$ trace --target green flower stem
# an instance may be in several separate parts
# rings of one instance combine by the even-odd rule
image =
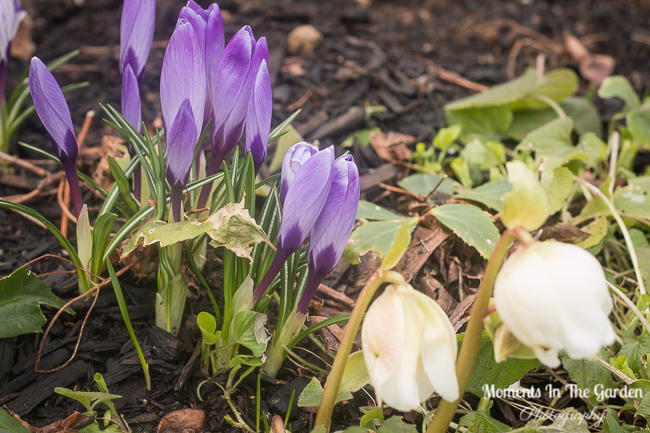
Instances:
[[[459,387],[460,398],[452,403],[442,399],[436,411],[433,418],[425,433],[445,433],[456,412],[460,400],[468,383],[475,365],[483,330],[483,318],[487,310],[488,304],[491,297],[495,280],[508,248],[517,236],[513,230],[506,230],[502,235],[494,250],[486,267],[483,280],[478,290],[471,312],[467,328],[456,364],[456,369]]]
[[[339,348],[334,361],[332,369],[329,374],[326,382],[315,422],[315,426],[323,426],[328,432],[330,425],[331,419],[344,369],[363,317],[373,296],[376,291],[383,283],[404,284],[405,281],[401,274],[393,271],[385,271],[379,268],[369,279],[360,293],[356,304],[352,312]]]

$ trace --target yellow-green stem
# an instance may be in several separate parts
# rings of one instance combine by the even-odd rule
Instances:
[[[357,302],[352,312],[349,320],[341,343],[335,358],[332,369],[329,374],[325,384],[320,406],[315,421],[315,426],[323,426],[328,432],[330,426],[331,418],[341,380],[343,375],[344,369],[363,317],[374,294],[379,287],[384,283],[400,284],[406,282],[400,273],[392,271],[385,271],[378,269],[368,280],[358,296]]]
[[[483,329],[483,321],[493,289],[493,285],[508,248],[516,236],[514,231],[506,230],[502,235],[491,256],[486,267],[483,280],[478,290],[471,312],[467,328],[456,364],[456,370],[461,398],[453,402],[442,400],[435,412],[434,416],[425,433],[445,433],[455,414],[459,403],[473,371],[481,340]]]

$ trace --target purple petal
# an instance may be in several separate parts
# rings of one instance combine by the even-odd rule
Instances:
[[[167,132],[177,115],[180,105],[188,98],[192,109],[193,118],[199,122],[195,125],[196,137],[200,137],[205,101],[206,84],[203,52],[191,24],[185,20],[180,20],[171,38],[164,57],[161,75],[161,88],[160,93],[164,127]]]
[[[155,10],[156,4],[155,0],[125,0],[121,18],[120,37],[120,59],[119,64],[120,72],[123,74],[127,64],[130,64],[140,83],[142,82],[147,60],[152,43],[155,25]]]
[[[195,147],[198,137],[196,130],[195,120],[189,98],[186,98],[181,105],[171,127],[167,133],[167,161],[166,178],[172,186],[179,186],[184,187],[187,182],[194,154]]]
[[[189,22],[194,30],[202,50],[205,51],[206,41],[206,27],[207,23],[203,16],[199,14],[196,10],[188,6],[182,8],[177,21],[177,26],[185,22]]]
[[[312,228],[327,199],[331,182],[331,175],[334,159],[334,150],[332,146],[317,153],[307,160],[296,174],[288,190],[284,201],[282,217],[277,237],[277,248],[287,254],[291,254],[298,249]]]
[[[54,145],[54,150],[64,165],[67,161],[76,161],[78,151],[76,137],[69,109],[60,87],[44,63],[35,56],[31,62],[29,77],[29,87],[34,103],[35,110],[49,134]]]
[[[206,33],[205,57],[207,78],[208,82],[208,91],[211,99],[214,89],[214,81],[219,62],[225,47],[225,36],[222,18],[219,7],[213,2],[207,10],[208,15]]]
[[[137,78],[133,70],[130,65],[127,65],[124,71],[121,96],[122,114],[127,121],[139,132],[141,132],[141,102]]]
[[[0,104],[4,99],[4,84],[9,58],[11,43],[14,37],[20,23],[27,13],[22,10],[19,2],[16,0],[12,2],[8,0],[0,0]]]
[[[296,174],[299,170],[306,162],[310,158],[320,150],[317,147],[305,142],[299,142],[288,149],[284,156],[281,172],[280,199],[282,205],[284,203],[287,192]]]
[[[267,60],[263,60],[259,67],[249,99],[246,118],[246,150],[251,152],[257,173],[262,163],[266,157],[271,124],[272,110],[272,94],[271,83],[266,61]]]

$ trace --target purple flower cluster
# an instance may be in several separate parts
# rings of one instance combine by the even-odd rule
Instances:
[[[11,44],[20,23],[27,13],[22,10],[19,0],[0,0],[0,105],[4,100],[4,83],[10,54]]]
[[[311,233],[308,256],[309,274],[305,291],[298,305],[298,313],[305,313],[318,286],[332,270],[342,255],[344,249],[353,227],[359,202],[360,188],[358,169],[352,156],[346,155],[335,161],[333,146],[321,151],[308,143],[298,143],[288,150],[283,160],[280,191],[280,197],[283,213],[277,237],[277,252],[268,271],[254,292],[254,301],[260,299],[290,255],[297,251],[307,237]]]

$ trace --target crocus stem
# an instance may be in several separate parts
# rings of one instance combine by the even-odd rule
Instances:
[[[284,254],[281,250],[278,250],[275,255],[273,261],[265,275],[259,284],[255,289],[253,295],[253,303],[257,303],[267,290],[270,285],[288,258],[288,255]]]
[[[315,422],[315,426],[323,426],[328,432],[330,425],[331,419],[344,369],[362,320],[376,290],[384,283],[389,283],[396,284],[405,283],[403,276],[397,272],[378,269],[368,280],[359,295],[350,317],[342,340],[334,361],[332,369],[329,374],[325,385]]]
[[[458,381],[460,398],[452,403],[442,399],[425,433],[445,433],[456,412],[459,403],[473,371],[481,340],[483,329],[483,318],[487,310],[488,304],[492,294],[495,279],[502,264],[508,248],[516,237],[515,231],[506,230],[502,235],[489,260],[472,308],[467,328],[456,364],[456,370]]]
[[[83,204],[80,188],[77,175],[76,166],[74,163],[70,164],[64,164],[64,171],[65,171],[75,210],[75,214],[78,218],[82,210]]]
[[[213,151],[210,157],[210,162],[206,170],[206,177],[216,174],[221,165],[223,161],[222,155],[218,152]],[[197,209],[203,209],[207,204],[212,188],[212,181],[211,183],[204,185],[201,190],[197,204]]]
[[[183,189],[181,186],[175,186],[175,185],[171,187],[170,196],[170,201],[171,211],[172,217],[174,222],[178,222],[182,221],[181,216]]]

